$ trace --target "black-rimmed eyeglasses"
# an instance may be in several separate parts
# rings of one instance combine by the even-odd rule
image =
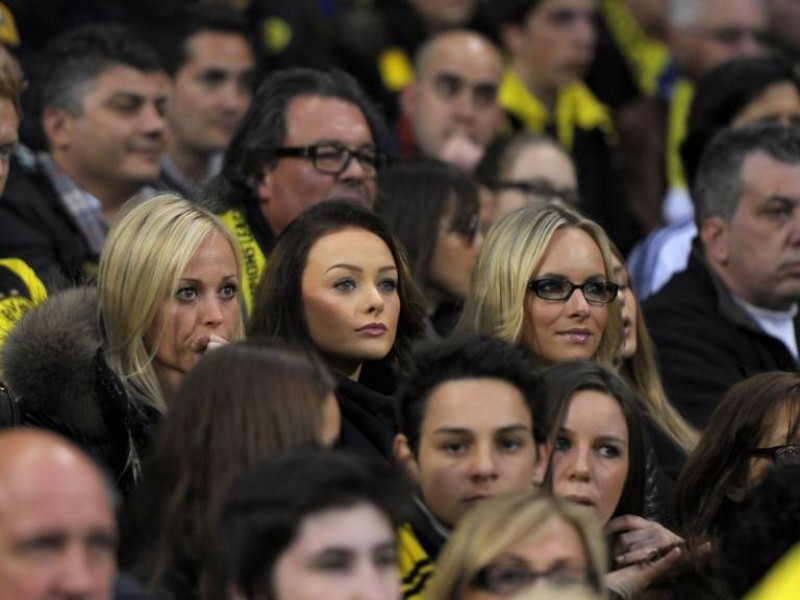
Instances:
[[[597,578],[589,568],[572,565],[557,565],[546,571],[534,571],[522,565],[512,564],[494,563],[484,567],[477,572],[470,582],[470,586],[501,596],[510,596],[523,589],[533,585],[540,580],[544,580],[555,586],[584,585],[594,589],[598,588]]]
[[[532,292],[540,298],[553,301],[568,301],[576,289],[580,289],[588,303],[599,305],[608,304],[618,297],[619,289],[619,284],[604,280],[591,280],[579,285],[564,278],[557,278],[553,277],[528,281],[527,290]]]
[[[505,181],[496,181],[491,186],[493,190],[512,189],[517,190],[529,196],[541,199],[547,202],[558,200],[571,205],[578,205],[580,201],[579,191],[575,188],[557,188],[549,182],[541,179],[533,179],[531,180]]]
[[[373,149],[367,148],[359,150],[352,150],[339,143],[325,143],[313,145],[296,147],[282,147],[273,151],[272,156],[279,158],[301,158],[310,160],[315,168],[320,172],[332,175],[340,175],[348,168],[352,159],[356,157],[365,175],[375,175],[380,168],[387,162],[387,156]]]
[[[751,455],[762,456],[772,459],[775,464],[796,464],[800,463],[800,445],[783,445],[767,448],[757,448],[751,451]]]

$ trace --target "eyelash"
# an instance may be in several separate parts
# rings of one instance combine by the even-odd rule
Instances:
[[[199,295],[197,288],[190,285],[181,287],[175,292],[175,298],[181,301],[189,302],[196,299]],[[234,283],[226,283],[219,289],[218,293],[222,299],[227,300],[234,299],[237,295],[238,289],[238,285]]]

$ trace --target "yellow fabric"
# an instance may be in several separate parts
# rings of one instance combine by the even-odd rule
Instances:
[[[558,91],[554,117],[540,100],[530,92],[516,72],[507,68],[499,94],[500,102],[505,109],[520,120],[528,130],[538,133],[544,132],[546,127],[554,122],[558,142],[568,151],[572,152],[576,129],[590,130],[596,128],[603,130],[611,143],[616,142],[616,136],[608,108],[597,99],[585,84],[579,81],[570,84]]]
[[[797,600],[800,596],[800,544],[796,544],[772,569],[767,575],[746,598],[746,600]]]
[[[2,348],[6,337],[17,323],[27,311],[47,298],[47,292],[45,287],[33,271],[24,261],[17,259],[0,259],[0,269],[6,269],[10,271],[23,282],[25,289],[19,290],[9,290],[5,292],[0,292],[0,348]]]
[[[410,524],[404,524],[398,530],[398,555],[404,600],[421,600],[426,587],[434,573],[435,565],[420,544],[416,537]]]
[[[243,211],[237,208],[233,208],[223,213],[220,217],[223,222],[234,235],[238,241],[243,261],[243,274],[241,284],[241,289],[246,305],[247,313],[251,314],[255,299],[255,294],[260,280],[266,266],[266,257],[254,236]]]
[[[18,30],[13,15],[5,3],[0,3],[0,43],[7,45],[17,47],[20,43]]]
[[[613,38],[631,70],[640,92],[646,96],[653,96],[658,90],[659,78],[670,62],[670,54],[668,46],[663,42],[647,36],[633,16],[625,0],[603,0],[601,4],[601,10]]]
[[[384,86],[389,90],[393,92],[399,92],[413,82],[414,78],[414,71],[410,58],[403,48],[392,46],[382,50],[378,57],[378,66]]]
[[[687,189],[687,183],[680,155],[680,147],[686,137],[689,114],[694,94],[694,88],[690,82],[685,79],[679,79],[675,85],[669,108],[667,137],[666,160],[667,180],[670,188]]]

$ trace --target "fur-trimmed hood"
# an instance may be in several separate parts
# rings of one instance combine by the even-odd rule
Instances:
[[[107,432],[103,421],[94,365],[95,358],[102,347],[102,340],[97,321],[97,292],[95,288],[84,287],[66,290],[53,296],[27,313],[8,336],[0,359],[8,386],[18,401],[27,407],[47,415],[56,421],[79,426],[81,432],[91,438],[105,437]]]

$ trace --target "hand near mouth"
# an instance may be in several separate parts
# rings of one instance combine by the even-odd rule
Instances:
[[[444,144],[441,151],[441,160],[450,163],[455,164],[468,172],[472,172],[483,155],[484,149],[465,134],[457,133],[447,139]]]
[[[220,336],[213,334],[208,335],[203,335],[197,338],[192,345],[192,349],[196,352],[202,354],[206,352],[211,351],[229,343],[228,340]]]
[[[614,561],[619,565],[628,565],[637,563],[653,561],[666,555],[673,549],[684,544],[684,539],[658,523],[633,515],[624,515],[611,519],[604,529],[607,534],[619,534],[615,544],[615,550],[617,554]]]

